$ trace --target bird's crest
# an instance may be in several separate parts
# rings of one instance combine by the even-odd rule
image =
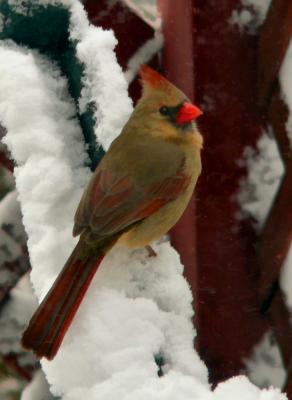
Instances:
[[[142,65],[140,68],[139,73],[141,80],[143,86],[147,85],[154,89],[169,85],[169,83],[166,78],[165,78],[156,71],[146,65]]]

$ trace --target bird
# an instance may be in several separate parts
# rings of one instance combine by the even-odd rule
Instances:
[[[53,359],[57,353],[85,294],[101,262],[111,248],[117,243],[132,249],[147,247],[151,249],[151,243],[165,235],[180,218],[188,204],[201,171],[201,152],[203,140],[195,121],[203,113],[198,107],[192,104],[185,94],[159,73],[148,66],[142,65],[139,72],[142,89],[141,97],[118,137],[112,143],[109,149],[98,165],[83,193],[74,218],[73,237],[79,236],[78,242],[51,288],[33,315],[21,338],[23,347],[34,352],[40,358]]]

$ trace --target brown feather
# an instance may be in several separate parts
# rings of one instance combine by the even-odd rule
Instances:
[[[86,245],[80,240],[70,256],[54,284],[32,317],[22,337],[22,344],[25,348],[33,350],[38,357],[45,357],[50,360],[55,356],[72,321],[86,292],[99,265],[103,258],[103,251],[96,248],[92,251],[90,248],[86,254]]]

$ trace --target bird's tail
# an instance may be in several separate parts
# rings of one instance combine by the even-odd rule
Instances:
[[[82,256],[82,241],[80,240],[67,261],[52,287],[33,315],[22,337],[22,346],[31,350],[39,357],[45,357],[50,360],[54,358],[72,321],[87,290],[104,256],[102,252],[95,252],[95,256]]]

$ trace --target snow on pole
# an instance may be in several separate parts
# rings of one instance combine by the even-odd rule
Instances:
[[[292,79],[291,75],[292,67],[292,40],[291,40],[282,65],[280,70],[279,79],[280,82],[282,95],[288,107],[289,111],[289,115],[288,120],[286,124],[287,133],[290,140],[290,147],[292,152]]]
[[[161,27],[162,22],[160,16],[158,15],[157,8],[156,0],[121,0],[130,7],[133,11],[134,12],[155,30],[159,30]]]
[[[284,172],[284,167],[271,127],[268,130],[263,132],[257,143],[256,150],[251,147],[246,147],[240,164],[247,166],[247,177],[241,180],[240,187],[237,198],[241,207],[241,213],[240,218],[253,216],[257,230],[260,231],[264,224],[274,200],[275,196],[278,191]]]
[[[89,289],[56,358],[50,362],[43,360],[42,366],[54,395],[61,396],[63,400],[86,399],[162,400],[227,399],[247,393],[250,400],[263,399],[285,400],[285,396],[280,394],[278,390],[261,391],[242,376],[221,385],[212,393],[207,382],[207,370],[193,348],[195,332],[191,322],[193,311],[191,306],[192,298],[188,285],[182,275],[183,271],[178,255],[168,242],[163,241],[155,245],[156,257],[149,258],[145,250],[130,251],[124,248],[115,248],[107,255]],[[31,277],[35,291],[39,299],[43,297],[61,269],[75,242],[71,235],[74,211],[91,172],[85,166],[87,158],[75,106],[69,94],[66,81],[56,64],[36,51],[7,41],[0,44],[0,119],[7,130],[5,141],[16,163],[15,174],[24,223],[29,238],[28,244],[32,266]],[[88,102],[95,104],[95,130],[98,142],[106,148],[119,132],[131,110],[131,103],[127,94],[127,84],[114,55],[115,38],[112,32],[89,26],[82,5],[76,1],[39,0],[39,4],[61,4],[70,11],[70,36],[76,43],[76,54],[84,65],[83,88],[79,105],[82,110]],[[27,3],[20,3],[24,8]]]

